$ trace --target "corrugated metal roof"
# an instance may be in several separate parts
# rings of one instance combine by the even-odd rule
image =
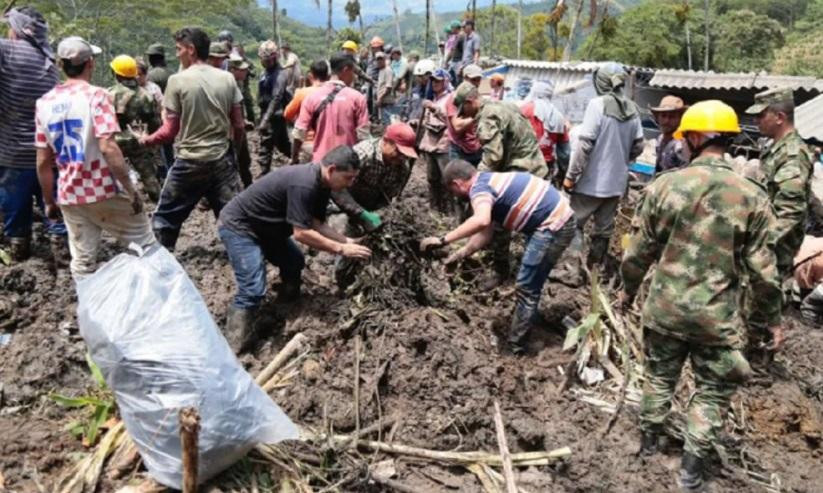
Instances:
[[[812,77],[789,76],[761,74],[756,76],[753,87],[765,89],[782,88],[789,88],[793,90],[820,91],[823,86],[823,81]]]
[[[795,125],[800,135],[805,139],[814,139],[823,142],[823,93],[799,106],[795,110]]]
[[[683,70],[657,70],[648,85],[655,87],[700,89],[744,89],[753,87],[754,82],[756,75],[743,73],[726,73],[702,72]]]
[[[586,61],[564,62],[535,61],[529,60],[506,59],[502,61],[503,64],[513,68],[541,70],[568,71],[593,72],[602,65],[608,62],[592,62]]]
[[[751,73],[716,73],[712,71],[666,70],[657,70],[648,85],[655,87],[697,89],[715,89],[736,90],[745,89],[760,90],[776,88],[790,88],[794,90],[801,90],[823,92],[823,80],[812,77],[789,76]]]

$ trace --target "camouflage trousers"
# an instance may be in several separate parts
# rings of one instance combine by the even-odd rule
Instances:
[[[660,432],[671,407],[672,399],[684,364],[687,358],[691,361],[695,382],[695,390],[688,403],[686,411],[686,425],[684,450],[698,457],[705,458],[712,450],[718,432],[722,427],[731,398],[739,385],[751,376],[751,368],[740,351],[727,346],[710,346],[684,341],[663,335],[647,328],[644,332],[645,370],[640,417],[640,428],[648,432]]]
[[[143,147],[141,148],[130,148],[126,147],[124,150],[124,156],[132,167],[138,174],[144,190],[151,201],[156,203],[159,199],[161,186],[157,178],[157,166],[161,160],[161,156],[156,148]]]

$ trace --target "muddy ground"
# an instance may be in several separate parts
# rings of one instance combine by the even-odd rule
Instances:
[[[406,238],[385,238],[385,234],[443,234],[450,221],[428,211],[425,180],[419,165],[393,218],[412,223],[410,228],[386,228],[381,238],[369,240],[381,254],[364,272],[372,289],[355,286],[356,296],[343,296],[335,286],[331,256],[309,253],[302,300],[290,305],[279,304],[270,292],[259,321],[261,340],[240,361],[255,375],[296,332],[303,332],[310,340],[311,352],[295,382],[272,396],[296,423],[318,427],[331,424],[336,432],[345,433],[354,430],[354,339],[358,333],[363,339],[360,372],[362,426],[389,416],[401,419],[392,438],[395,443],[441,450],[497,450],[492,403],[499,399],[512,451],[548,450],[568,445],[572,457],[557,464],[518,470],[518,485],[527,491],[590,492],[673,491],[679,463],[679,445],[675,442],[661,454],[643,460],[637,457],[636,409],[628,405],[606,438],[599,437],[610,415],[576,398],[573,392],[558,393],[564,377],[560,371],[574,355],[562,351],[564,315],[578,318],[588,310],[588,287],[569,288],[566,277],[555,275],[545,289],[541,309],[546,323],[536,331],[530,356],[520,358],[500,353],[497,336],[503,334],[513,302],[512,285],[481,293],[474,281],[480,263],[469,261],[460,277],[448,277],[438,262],[413,256]],[[20,265],[0,268],[0,332],[11,334],[11,341],[0,349],[0,491],[50,491],[59,474],[89,449],[63,428],[79,414],[57,406],[47,395],[54,391],[67,395],[83,395],[92,386],[74,318],[75,298],[71,286],[56,281],[49,267],[47,247],[38,231],[35,256]],[[767,491],[743,471],[747,466],[773,486],[771,491],[820,492],[823,476],[820,442],[823,389],[823,331],[803,325],[789,312],[789,341],[768,373],[737,392],[727,427],[729,448],[735,453],[728,468],[712,467],[712,491]],[[176,254],[222,327],[235,282],[210,213],[196,210],[184,227]],[[465,469],[397,457],[395,479],[418,491],[483,491],[476,477]],[[361,477],[342,485],[341,491],[385,491]],[[606,383],[591,389],[612,403],[617,398],[612,384]],[[231,489],[230,471],[215,482],[224,492]],[[101,261],[119,250],[109,242],[101,255]],[[98,491],[115,491],[122,481],[102,484]],[[277,268],[269,267],[269,284],[278,284]]]

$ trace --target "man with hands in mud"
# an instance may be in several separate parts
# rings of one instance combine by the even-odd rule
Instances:
[[[419,245],[422,252],[437,249],[464,238],[470,238],[465,245],[448,256],[444,263],[452,264],[475,253],[491,241],[495,223],[508,231],[521,232],[526,236],[525,250],[516,279],[516,302],[508,340],[508,349],[515,354],[526,353],[528,332],[535,319],[542,289],[551,270],[573,238],[576,224],[568,199],[548,182],[527,172],[480,172],[468,162],[454,159],[445,168],[443,182],[453,195],[470,199],[473,215],[455,229],[443,236],[424,238]]]
[[[304,257],[294,240],[315,249],[347,257],[364,259],[370,257],[372,251],[339,233],[325,223],[327,207],[331,193],[350,187],[360,170],[360,160],[352,147],[340,146],[327,153],[320,164],[306,164],[281,167],[265,175],[236,197],[221,211],[218,224],[218,233],[226,248],[237,284],[237,291],[227,317],[226,337],[235,353],[242,351],[251,340],[256,312],[266,292],[266,261],[279,267],[282,281],[277,301],[293,301],[299,298]]]

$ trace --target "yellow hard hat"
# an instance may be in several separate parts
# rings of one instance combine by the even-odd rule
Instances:
[[[136,78],[138,74],[138,69],[136,60],[132,57],[128,55],[120,55],[111,60],[110,67],[116,75],[127,78]]]
[[[708,133],[731,133],[736,134],[741,132],[737,115],[733,108],[719,100],[707,100],[695,104],[687,109],[684,113],[681,119],[680,126],[674,134],[675,138],[682,139],[684,133],[690,131]]]
[[[342,49],[346,49],[351,50],[356,52],[358,50],[358,46],[357,43],[351,40],[346,40],[342,45]]]

